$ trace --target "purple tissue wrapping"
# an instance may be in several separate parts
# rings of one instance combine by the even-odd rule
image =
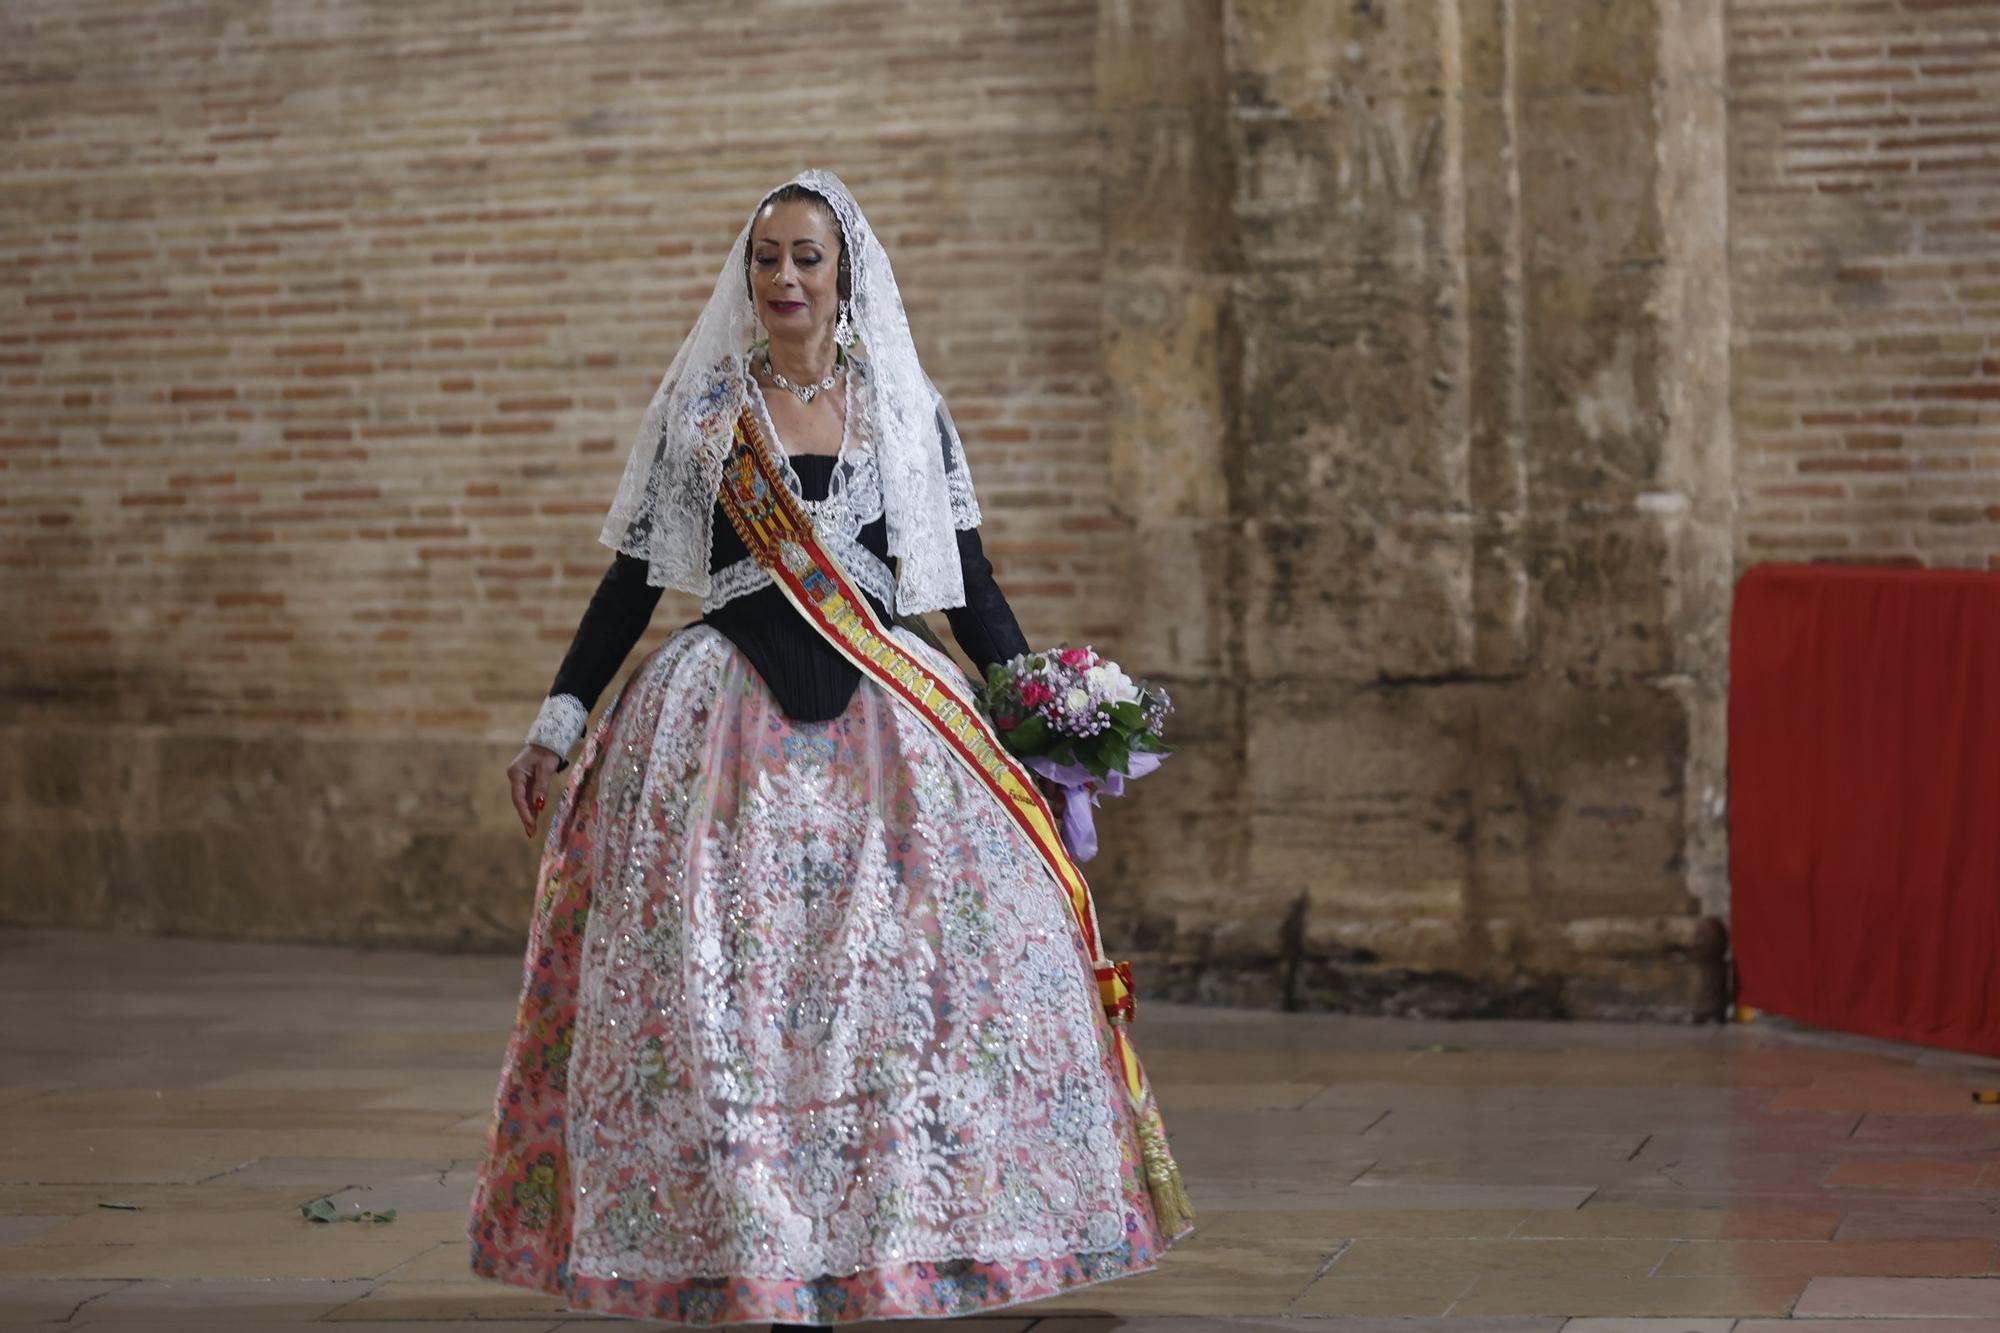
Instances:
[[[1101,782],[1081,763],[1060,763],[1045,756],[1028,756],[1021,761],[1031,770],[1062,788],[1064,800],[1059,820],[1059,831],[1073,858],[1079,862],[1091,860],[1098,852],[1098,839],[1091,810],[1098,802],[1099,793],[1115,796],[1122,796],[1126,780],[1144,776],[1156,770],[1165,756],[1156,752],[1138,751],[1129,755],[1125,770],[1113,770]]]

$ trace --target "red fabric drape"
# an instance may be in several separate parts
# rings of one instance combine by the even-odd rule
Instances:
[[[1823,1027],[2000,1056],[2000,574],[1837,567],[1763,566],[1740,581],[1733,609],[1729,713],[1732,913],[1739,1002]]]

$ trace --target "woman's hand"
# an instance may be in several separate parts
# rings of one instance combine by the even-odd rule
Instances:
[[[536,744],[526,744],[507,769],[513,805],[522,822],[525,836],[532,838],[541,812],[545,805],[560,759],[554,751]]]

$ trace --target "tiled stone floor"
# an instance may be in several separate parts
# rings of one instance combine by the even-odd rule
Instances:
[[[1226,1327],[1424,1333],[1779,1333],[2000,1333],[2000,1109],[1974,1106],[1971,1089],[2000,1086],[2000,1063],[1761,1024],[1727,1029],[1513,1023],[1462,1025],[1204,1011],[1152,1005],[1138,1031],[1203,1223],[1156,1273],[969,1324],[973,1333],[1166,1333]],[[462,1219],[517,986],[517,960],[0,929],[0,1118],[0,1328],[111,1324],[122,1330],[288,1329],[326,1324],[348,1331],[655,1327],[567,1314],[551,1300],[469,1277]],[[390,1224],[308,1224],[297,1206],[316,1196],[399,1213]]]

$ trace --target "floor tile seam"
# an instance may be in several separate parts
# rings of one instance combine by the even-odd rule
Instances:
[[[189,1183],[196,1186],[205,1185],[223,1179],[254,1167],[260,1162],[264,1161],[267,1155],[260,1155],[230,1167],[196,1179]]]
[[[1317,1284],[1354,1243],[1352,1239],[1344,1239],[1332,1252],[1322,1260],[1315,1272],[1293,1295],[1286,1303],[1285,1311],[1280,1314],[1281,1319],[1294,1306]]]
[[[97,1279],[115,1284],[106,1289],[85,1297],[74,1306],[62,1322],[74,1322],[85,1306],[106,1296],[122,1292],[137,1284],[140,1279]]]
[[[1325,1275],[1354,1244],[1354,1238],[1347,1238],[1342,1240],[1320,1264],[1313,1277],[1307,1284],[1308,1288]]]
[[[1357,1187],[1362,1179],[1375,1170],[1380,1163],[1381,1158],[1371,1158],[1358,1172],[1341,1183],[1350,1188]]]
[[[1852,1237],[1846,1238],[1846,1243],[1869,1243],[1876,1241],[1891,1243],[1912,1240],[1951,1239],[1949,1236],[1927,1236],[1911,1237],[1883,1236],[1856,1240]],[[1847,1229],[1848,1222],[1844,1221],[1834,1234],[1834,1241],[1842,1242],[1843,1234]],[[1865,1221],[1856,1225],[1865,1227]]]
[[[1741,1245],[1774,1246],[1791,1245],[1804,1246],[1845,1244],[1850,1245],[1916,1245],[1984,1243],[1993,1246],[2000,1243],[1980,1237],[1961,1239],[1948,1236],[1849,1241],[1842,1242],[1835,1239],[1788,1237],[1669,1237],[1676,1245]]]
[[[339,1322],[336,1318],[340,1312],[374,1295],[380,1285],[396,1280],[396,1274],[416,1263],[444,1249],[456,1247],[461,1241],[443,1240],[413,1254],[379,1274],[358,1280],[367,1283],[366,1289],[359,1292],[351,1299],[321,1314],[313,1322]]]
[[[1942,1195],[1954,1203],[1986,1203],[1994,1193],[1993,1185],[1922,1185],[1917,1195],[1884,1195],[1884,1199],[1869,1199],[1867,1185],[1835,1185],[1829,1189],[1839,1189],[1848,1195],[1854,1195],[1855,1203],[1885,1203],[1892,1200],[1929,1199]],[[1900,1185],[1882,1185],[1881,1189],[1905,1189]],[[1984,1194],[1989,1199],[1981,1199]]]
[[[1810,1289],[1814,1279],[1809,1275],[1799,1286],[1798,1290],[1787,1304],[1779,1318],[1789,1319],[1794,1318],[1798,1306]]]
[[[1982,1168],[1982,1174],[1990,1173],[2000,1161],[2000,1141],[1940,1145],[1892,1140],[1871,1140],[1842,1150],[1846,1155],[1836,1164],[1846,1166],[1886,1162],[1927,1167],[1936,1166]]]
[[[1915,1188],[1904,1186],[1859,1187],[1848,1185],[1824,1187],[1818,1191],[1829,1205],[1846,1206],[1855,1204],[1888,1205],[1918,1204],[1935,1201],[1940,1187]],[[1975,1189],[1967,1191],[1952,1191],[1951,1202],[1977,1201],[1964,1199],[1956,1196],[1968,1193],[1995,1193],[1990,1189]]]
[[[1479,1283],[1482,1275],[1473,1274],[1453,1296],[1446,1305],[1441,1317],[1449,1318],[1460,1302],[1464,1300],[1475,1290]]]
[[[1697,1316],[1685,1317],[1663,1316],[1565,1316],[1558,1333],[1570,1333],[1571,1325],[1593,1321],[1606,1322],[1628,1322],[1634,1319],[1656,1319],[1686,1325],[1696,1322],[1707,1323],[1726,1321],[1728,1326],[1720,1333],[1735,1333],[1739,1326],[1745,1322],[1745,1317],[1729,1316]],[[1759,1318],[1762,1316],[1752,1316],[1748,1318]]]

